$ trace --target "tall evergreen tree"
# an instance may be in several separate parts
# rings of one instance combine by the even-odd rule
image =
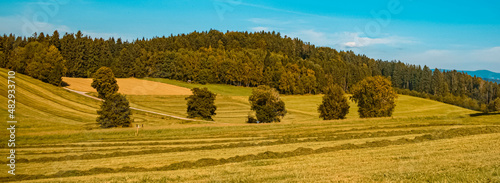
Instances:
[[[432,70],[430,70],[430,68],[426,66],[424,66],[424,67],[421,73],[422,73],[421,79],[420,92],[431,93],[432,93],[432,74]]]
[[[432,88],[432,94],[440,96],[444,96],[448,91],[448,87],[445,81],[444,77],[442,73],[439,69],[435,68],[435,70],[434,70],[431,84]]]
[[[6,54],[2,51],[0,51],[0,67],[5,68],[7,65]]]
[[[52,35],[53,36],[50,36],[49,44],[52,45],[54,45],[59,51],[61,47],[61,45],[59,39],[60,41],[60,35],[58,31],[56,30],[55,30]]]

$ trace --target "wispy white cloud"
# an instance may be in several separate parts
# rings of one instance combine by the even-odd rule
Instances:
[[[500,67],[500,46],[496,46],[498,47],[494,47],[486,49],[479,50],[475,50],[471,53],[471,57],[476,58],[481,58],[482,61],[492,64],[496,64],[497,67]]]
[[[266,32],[270,30],[270,28],[268,27],[264,27],[258,26],[260,27],[254,27],[250,28],[252,29],[252,31],[258,32],[262,31],[266,31]]]
[[[256,24],[269,25],[275,25],[273,26],[281,25],[279,26],[294,24],[304,23],[304,21],[302,20],[297,20],[293,21],[287,20],[281,20],[265,18],[251,18],[247,20],[249,21]]]
[[[11,33],[17,36],[32,36],[35,32],[39,33],[42,32],[46,34],[52,34],[56,29],[62,36],[65,32],[72,33],[76,33],[77,29],[73,29],[65,25],[58,25],[45,22],[31,21],[25,17],[19,16],[5,16],[0,18],[0,34],[9,34]],[[106,39],[110,37],[114,37],[116,38],[120,37],[124,40],[134,41],[137,37],[127,34],[110,33],[94,31],[90,30],[81,30],[84,35],[87,35],[93,38],[102,38]]]
[[[293,38],[297,37],[306,42],[309,42],[318,46],[329,46],[336,45],[339,41],[335,39],[335,35],[333,34],[329,34],[322,32],[317,31],[313,29],[307,29],[305,30],[301,30],[290,32],[285,34]]]
[[[406,62],[415,63],[429,66],[433,68],[453,69],[464,70],[478,70],[485,69],[497,72],[500,72],[500,46],[496,46],[498,47],[493,47],[481,49],[466,50],[460,49],[462,50],[435,49],[428,50],[418,53],[407,54],[401,56]]]
[[[376,45],[385,45],[389,46],[396,47],[407,44],[411,44],[418,43],[413,38],[397,36],[389,36],[377,38],[371,38],[363,36],[359,33],[353,32],[343,32],[329,33],[317,31],[313,29],[309,29],[307,30],[302,30],[293,32],[288,34],[292,37],[298,37],[303,40],[319,46],[331,46],[336,48],[345,49],[366,47]]]
[[[82,34],[88,36],[89,36],[92,38],[100,38],[107,39],[111,37],[117,38],[121,38],[124,42],[125,41],[131,42],[136,40],[137,39],[142,39],[142,37],[138,37],[130,34],[116,33],[97,32],[93,31],[85,30],[81,30]]]
[[[480,49],[469,49],[461,47],[454,49],[431,49],[419,51],[422,43],[416,39],[411,37],[405,37],[393,35],[385,35],[384,37],[372,38],[364,36],[360,33],[352,32],[347,32],[327,33],[311,29],[306,30],[296,31],[289,34],[292,37],[298,37],[307,42],[320,46],[328,46],[339,49],[346,50],[353,50],[357,53],[362,54],[386,60],[400,60],[404,62],[420,65],[426,65],[433,68],[453,69],[464,70],[476,70],[485,69],[500,73],[500,46],[491,47]],[[412,47],[419,47],[415,49]]]
[[[279,12],[287,13],[304,16],[304,15],[307,16],[323,17],[327,17],[325,16],[314,14],[307,13],[296,11],[287,10],[273,7],[256,4],[249,3],[243,2],[238,5],[241,5],[251,7],[268,10]]]
[[[356,48],[363,47],[374,45],[381,45],[379,44],[385,45],[396,46],[404,44],[408,44],[417,43],[413,38],[397,36],[391,36],[376,38],[371,38],[362,36],[358,33],[355,33],[347,32],[343,34],[348,41],[342,43],[342,46],[349,48],[358,47]]]
[[[81,32],[85,35],[87,35],[93,38],[102,38],[106,39],[110,37],[114,37],[117,38],[121,36],[115,33],[105,33],[95,32],[83,31]]]
[[[15,34],[19,36],[31,36],[33,33],[38,32],[51,33],[55,30],[58,30],[60,32],[69,32],[72,30],[68,26],[62,25],[57,25],[45,22],[34,21],[22,16],[5,16],[0,18],[0,32],[3,33],[11,33]]]

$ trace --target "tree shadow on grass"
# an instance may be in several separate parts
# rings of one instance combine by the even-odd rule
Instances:
[[[479,113],[469,114],[470,117],[476,117],[483,116],[496,115],[500,115],[500,113],[498,112],[494,113]]]
[[[61,87],[66,87],[70,85],[66,82],[64,81],[63,81],[61,83]]]

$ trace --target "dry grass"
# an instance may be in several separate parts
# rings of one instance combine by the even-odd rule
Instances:
[[[191,95],[192,93],[190,89],[182,87],[169,84],[151,81],[138,79],[134,78],[116,78],[119,86],[119,91],[117,92],[127,95]],[[92,79],[90,78],[75,78],[63,77],[63,81],[69,84],[68,88],[80,91],[89,92],[96,92],[96,90],[91,87]]]
[[[49,179],[35,181],[31,180],[26,182],[496,182],[500,180],[498,163],[500,159],[498,152],[500,135],[496,134],[479,135],[425,142],[421,143],[387,147],[347,150],[320,154],[316,154],[279,159],[270,159],[240,162],[223,165],[168,171],[129,172]]]
[[[16,150],[19,161],[16,168],[18,173],[27,176],[39,176],[19,178],[31,182],[332,182],[496,182],[500,181],[500,157],[498,153],[500,133],[479,134],[395,145],[380,146],[277,157],[269,159],[257,159],[192,167],[188,166],[177,169],[155,169],[185,161],[197,162],[203,158],[215,159],[251,156],[268,151],[286,154],[300,148],[320,149],[324,147],[338,147],[348,143],[360,145],[377,141],[394,141],[403,137],[408,139],[429,134],[437,135],[447,130],[500,125],[497,115],[467,116],[473,111],[433,101],[401,95],[393,118],[360,119],[357,115],[355,103],[351,103],[351,112],[346,120],[320,121],[316,110],[322,95],[283,96],[289,113],[281,123],[261,124],[244,124],[244,118],[249,110],[247,98],[249,88],[218,85],[208,85],[219,94],[216,102],[218,110],[214,120],[233,124],[211,123],[185,123],[138,112],[133,113],[136,123],[144,123],[139,136],[134,136],[135,128],[99,129],[86,129],[87,124],[94,124],[99,102],[19,74],[18,79],[18,114],[21,121],[17,139],[19,144]],[[133,106],[160,112],[185,115],[185,96],[147,95],[127,95]],[[130,81],[129,86],[141,86],[144,80],[124,79]],[[6,106],[0,106],[0,117],[5,118]],[[3,145],[0,155],[6,157],[7,148]],[[72,85],[91,87],[89,78],[86,83]],[[0,77],[6,79],[6,71],[2,70]],[[95,168],[110,169],[115,171],[104,172]],[[69,171],[64,177],[55,173]],[[6,102],[5,96],[0,96],[0,102]],[[4,82],[0,90],[6,93]],[[91,173],[82,175],[76,173],[86,171]],[[4,174],[0,180],[8,180]],[[1,136],[0,140],[5,141],[6,136]],[[127,166],[132,168],[118,169]]]

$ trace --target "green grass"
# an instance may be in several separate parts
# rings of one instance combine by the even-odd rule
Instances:
[[[159,78],[144,78],[147,80],[161,82],[189,88],[200,87],[207,87],[209,90],[218,94],[216,102],[217,110],[217,115],[213,117],[216,122],[241,124],[245,122],[249,113],[251,113],[248,98],[251,94],[252,87],[247,87],[231,86],[219,84],[210,84],[202,85],[167,79]],[[393,117],[396,118],[419,117],[438,116],[457,116],[475,113],[474,111],[451,105],[435,101],[404,95],[399,95]],[[320,120],[317,109],[322,99],[322,95],[290,95],[292,96],[283,95],[282,98],[285,102],[288,113],[283,120],[283,123],[296,122],[307,122]],[[182,116],[187,116],[185,96],[135,96],[129,95],[128,97],[133,106],[145,108],[155,111],[170,114]],[[349,119],[359,119],[358,108],[355,102],[349,101],[350,105],[350,111],[346,118]]]
[[[434,101],[405,95],[399,95],[394,113],[393,118],[423,117],[438,116],[462,116],[474,113],[474,111],[455,106]],[[281,123],[308,122],[321,120],[317,109],[322,99],[322,95],[307,95],[293,96],[283,95],[282,98],[285,103],[286,108],[288,112]],[[248,96],[235,96],[221,95],[216,98],[215,103],[217,107],[216,115],[213,118],[215,122],[241,124],[246,122],[248,114],[252,113],[248,100]],[[183,117],[187,116],[186,109],[186,103],[185,96],[160,96],[128,95],[131,106]],[[345,119],[359,119],[356,103],[350,101],[350,111]]]
[[[189,88],[189,89],[196,88],[201,88],[205,87],[209,89],[211,91],[219,95],[230,96],[247,96],[251,95],[252,89],[249,87],[238,86],[234,86],[219,84],[207,84],[203,85],[201,84],[189,83],[181,81],[174,80],[162,78],[142,78],[146,80],[160,82],[179,86]]]
[[[16,95],[19,130],[16,135],[18,159],[16,177],[0,174],[0,181],[51,182],[330,182],[500,182],[500,153],[500,127],[499,114],[471,116],[475,112],[458,107],[424,99],[400,95],[393,117],[387,118],[359,119],[353,102],[346,120],[323,121],[318,118],[317,108],[323,95],[282,96],[289,112],[281,123],[261,124],[245,124],[245,117],[251,111],[247,100],[252,88],[218,85],[199,85],[170,80],[158,79],[159,81],[190,88],[204,86],[219,94],[216,101],[218,108],[214,123],[201,123],[185,122],[134,111],[135,122],[147,125],[140,129],[139,136],[134,136],[136,128],[98,129],[95,124],[96,111],[99,106],[99,102],[17,73],[18,88]],[[128,95],[132,106],[185,117],[185,96],[140,96]],[[0,107],[1,118],[6,120],[6,104]],[[0,155],[6,158],[8,150],[3,142]],[[6,81],[7,71],[1,68],[0,77]],[[0,92],[6,93],[6,82],[0,84]],[[0,140],[5,142],[7,137],[3,132]],[[0,101],[5,104],[7,100],[3,94]],[[7,165],[0,169],[6,173]]]

